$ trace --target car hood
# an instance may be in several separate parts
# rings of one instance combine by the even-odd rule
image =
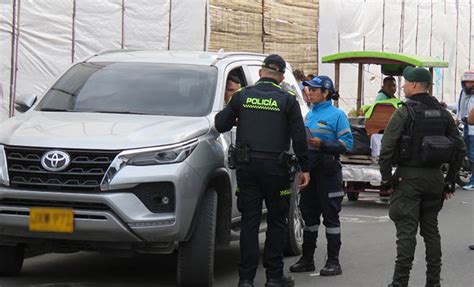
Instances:
[[[85,113],[45,112],[31,111],[0,123],[0,143],[7,145],[64,148],[95,149],[111,150],[128,149],[166,145],[177,143],[191,139],[207,133],[210,128],[209,120],[205,117],[185,117],[142,115]]]

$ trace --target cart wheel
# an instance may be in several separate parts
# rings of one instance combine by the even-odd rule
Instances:
[[[359,192],[348,192],[347,195],[348,200],[351,201],[357,201],[359,196]]]

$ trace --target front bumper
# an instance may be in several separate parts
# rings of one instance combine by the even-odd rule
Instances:
[[[60,192],[25,190],[17,190],[5,187],[0,187],[0,244],[2,237],[12,237],[34,239],[50,239],[84,241],[144,243],[163,242],[175,242],[185,240],[189,230],[196,205],[199,199],[199,192],[204,184],[203,179],[192,167],[185,163],[169,165],[143,167],[128,166],[120,171],[114,179],[110,186],[111,190],[105,193],[98,192],[94,193]],[[38,206],[57,207],[65,207],[74,209],[74,230],[73,234],[38,232],[30,232],[28,227],[29,217],[29,208]],[[176,200],[174,212],[160,213],[152,213],[135,194],[120,191],[143,183],[164,182],[173,182]]]

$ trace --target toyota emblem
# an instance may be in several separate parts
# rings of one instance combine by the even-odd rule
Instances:
[[[45,170],[54,172],[61,171],[65,169],[69,166],[70,162],[70,157],[68,153],[61,151],[55,150],[53,151],[49,151],[44,154],[41,159],[41,164],[42,166]]]

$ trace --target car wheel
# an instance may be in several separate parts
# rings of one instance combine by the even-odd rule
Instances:
[[[347,192],[347,197],[349,201],[357,201],[359,196],[359,193],[357,192]]]
[[[18,275],[21,271],[23,265],[24,257],[24,247],[20,246],[6,246],[0,245],[0,276],[11,276]]]
[[[192,235],[189,241],[181,242],[178,249],[177,272],[177,280],[178,286],[212,286],[214,275],[214,260],[215,238],[217,203],[217,193],[212,189],[207,190],[196,214],[195,227]]]
[[[301,212],[299,208],[299,203],[300,197],[298,188],[293,188],[293,190],[290,201],[290,205],[288,217],[289,232],[285,249],[284,254],[286,256],[296,256],[301,254],[301,248],[303,241],[303,231],[304,223]]]

